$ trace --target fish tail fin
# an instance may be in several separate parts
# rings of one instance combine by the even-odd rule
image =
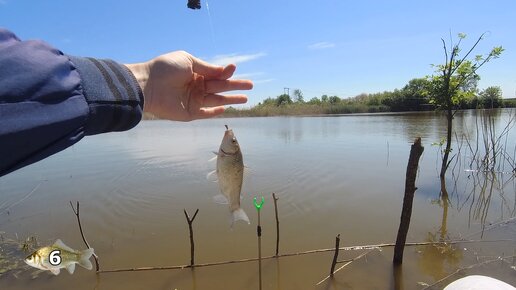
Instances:
[[[93,247],[88,249],[84,250],[81,253],[80,260],[79,258],[78,264],[83,267],[89,270],[93,269],[92,268],[92,264],[89,260],[94,253]]]
[[[247,215],[243,209],[242,208],[238,208],[232,212],[231,221],[231,225],[232,225],[237,221],[241,220],[246,222],[250,225],[250,221]]]

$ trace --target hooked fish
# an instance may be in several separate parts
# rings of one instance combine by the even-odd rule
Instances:
[[[50,270],[54,275],[58,275],[60,273],[60,269],[65,268],[71,274],[73,274],[75,269],[75,263],[89,270],[92,270],[92,265],[89,259],[94,253],[93,247],[82,251],[77,251],[65,245],[59,238],[53,245],[40,248],[30,255],[24,260],[27,265],[43,270]]]
[[[250,224],[249,218],[240,205],[242,184],[243,184],[244,166],[242,153],[238,142],[232,130],[225,124],[226,128],[217,156],[217,162],[216,173],[221,194],[214,197],[214,200],[218,203],[225,204],[229,204],[229,209],[231,214],[230,219],[231,225],[238,220],[242,220]]]

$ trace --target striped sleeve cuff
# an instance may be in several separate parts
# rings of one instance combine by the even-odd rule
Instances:
[[[70,60],[77,70],[81,78],[81,84],[85,98],[89,108],[89,113],[85,131],[86,135],[91,135],[114,131],[123,131],[128,130],[136,126],[141,119],[143,110],[144,100],[143,94],[134,76],[125,66],[111,60],[107,60],[69,56]]]

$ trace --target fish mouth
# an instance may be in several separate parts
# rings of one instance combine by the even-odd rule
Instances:
[[[237,150],[234,152],[230,153],[226,152],[221,148],[220,147],[220,151],[225,155],[231,155],[229,156],[234,155],[239,151]]]

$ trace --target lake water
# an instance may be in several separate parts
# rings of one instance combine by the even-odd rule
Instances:
[[[240,118],[202,120],[186,123],[163,121],[144,121],[131,131],[87,137],[72,147],[40,162],[0,178],[0,231],[2,235],[0,264],[10,269],[0,276],[0,289],[258,289],[258,262],[250,262],[195,269],[96,274],[79,267],[72,276],[63,270],[58,277],[19,263],[26,254],[13,244],[34,235],[40,245],[47,245],[59,238],[74,249],[85,248],[69,201],[80,201],[81,217],[86,237],[100,258],[101,269],[183,265],[190,262],[189,233],[183,210],[199,212],[193,224],[197,264],[257,257],[256,212],[252,203],[253,196],[265,196],[265,204],[261,212],[263,256],[274,255],[276,234],[272,192],[277,193],[280,224],[280,254],[334,247],[336,234],[341,234],[341,246],[394,243],[398,229],[410,146],[416,137],[421,137],[425,151],[421,158],[408,241],[420,242],[433,240],[466,238],[485,242],[456,244],[452,246],[412,246],[405,249],[404,263],[400,273],[392,268],[393,248],[374,250],[336,273],[333,280],[315,285],[328,275],[333,254],[329,252],[267,260],[262,261],[263,289],[420,289],[462,268],[501,256],[511,256],[516,254],[516,205],[516,181],[511,167],[516,149],[516,129],[512,129],[500,141],[508,155],[499,159],[494,173],[467,171],[479,169],[469,164],[473,155],[466,142],[454,140],[454,152],[462,156],[453,161],[447,176],[448,203],[439,199],[440,185],[438,174],[440,159],[439,146],[431,146],[445,136],[446,122],[444,115],[429,112],[421,113],[296,117]],[[251,219],[251,226],[241,222],[229,229],[227,206],[214,203],[211,198],[219,192],[218,185],[206,179],[206,175],[215,168],[215,162],[207,162],[218,149],[226,124],[234,130],[241,146],[248,171],[244,181],[242,206]],[[476,266],[453,278],[466,274],[488,274],[516,286],[514,259]],[[465,110],[455,117],[455,129],[459,140],[467,134],[472,148],[484,144],[476,129],[479,113]],[[491,111],[497,135],[515,114],[515,110]],[[341,251],[339,261],[355,257],[365,251]]]

